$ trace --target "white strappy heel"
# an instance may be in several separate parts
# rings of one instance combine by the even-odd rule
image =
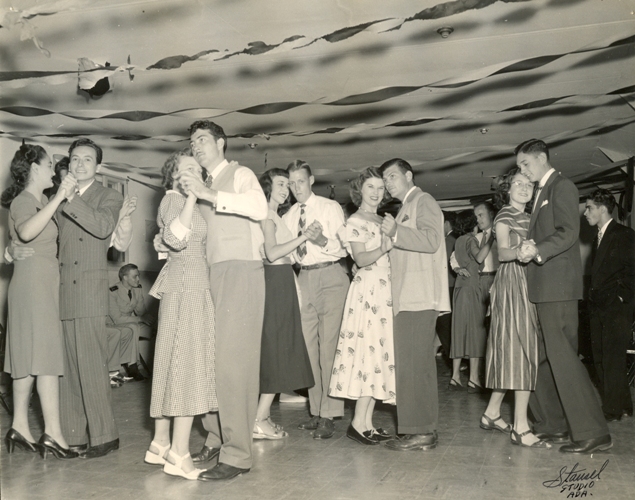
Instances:
[[[146,452],[144,462],[149,464],[156,465],[164,465],[166,462],[165,457],[167,452],[170,448],[170,442],[165,446],[160,445],[154,441],[152,441],[149,448],[153,447],[159,450],[157,454],[149,449]]]
[[[190,452],[183,456],[179,456],[175,454],[171,449],[168,453],[168,457],[171,457],[175,463],[173,464],[168,460],[166,459],[163,469],[164,472],[170,475],[177,476],[190,480],[196,480],[200,474],[205,469],[194,469],[187,473],[182,469],[183,462],[186,458],[190,457]]]

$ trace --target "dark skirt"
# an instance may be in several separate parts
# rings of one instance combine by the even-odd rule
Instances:
[[[314,385],[314,380],[303,334],[294,273],[291,265],[265,265],[265,305],[261,351],[260,380],[260,393],[271,394],[283,392],[287,393]]]

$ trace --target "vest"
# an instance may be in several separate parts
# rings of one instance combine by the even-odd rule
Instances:
[[[253,261],[254,257],[252,253],[252,237],[250,227],[250,218],[230,213],[218,213],[208,202],[200,202],[199,207],[201,212],[207,223],[207,241],[206,245],[207,261],[210,266],[217,263],[232,260]],[[234,174],[240,166],[237,162],[230,162],[212,182],[212,189],[230,193],[236,193],[234,186]]]

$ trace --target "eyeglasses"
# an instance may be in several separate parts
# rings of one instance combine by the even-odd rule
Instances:
[[[513,181],[511,184],[516,186],[520,188],[524,188],[528,190],[532,190],[534,186],[533,183],[525,183],[521,181]]]

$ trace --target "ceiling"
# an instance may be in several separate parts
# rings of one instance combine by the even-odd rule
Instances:
[[[0,137],[18,142],[24,139],[42,144],[52,153],[63,154],[74,137],[89,136],[104,148],[107,171],[157,186],[161,166],[169,153],[188,144],[187,127],[194,119],[209,118],[223,126],[229,137],[228,157],[252,168],[257,174],[302,158],[313,167],[319,194],[328,195],[332,184],[339,201],[348,199],[347,182],[365,167],[399,156],[414,165],[417,184],[447,205],[490,195],[492,179],[514,165],[513,149],[519,142],[536,136],[551,145],[553,165],[587,190],[597,185],[619,185],[625,160],[635,154],[635,0],[456,0],[447,2],[403,0],[215,0],[0,0]],[[445,26],[454,29],[445,39],[437,31]],[[109,91],[99,96],[99,90],[107,80]]]

